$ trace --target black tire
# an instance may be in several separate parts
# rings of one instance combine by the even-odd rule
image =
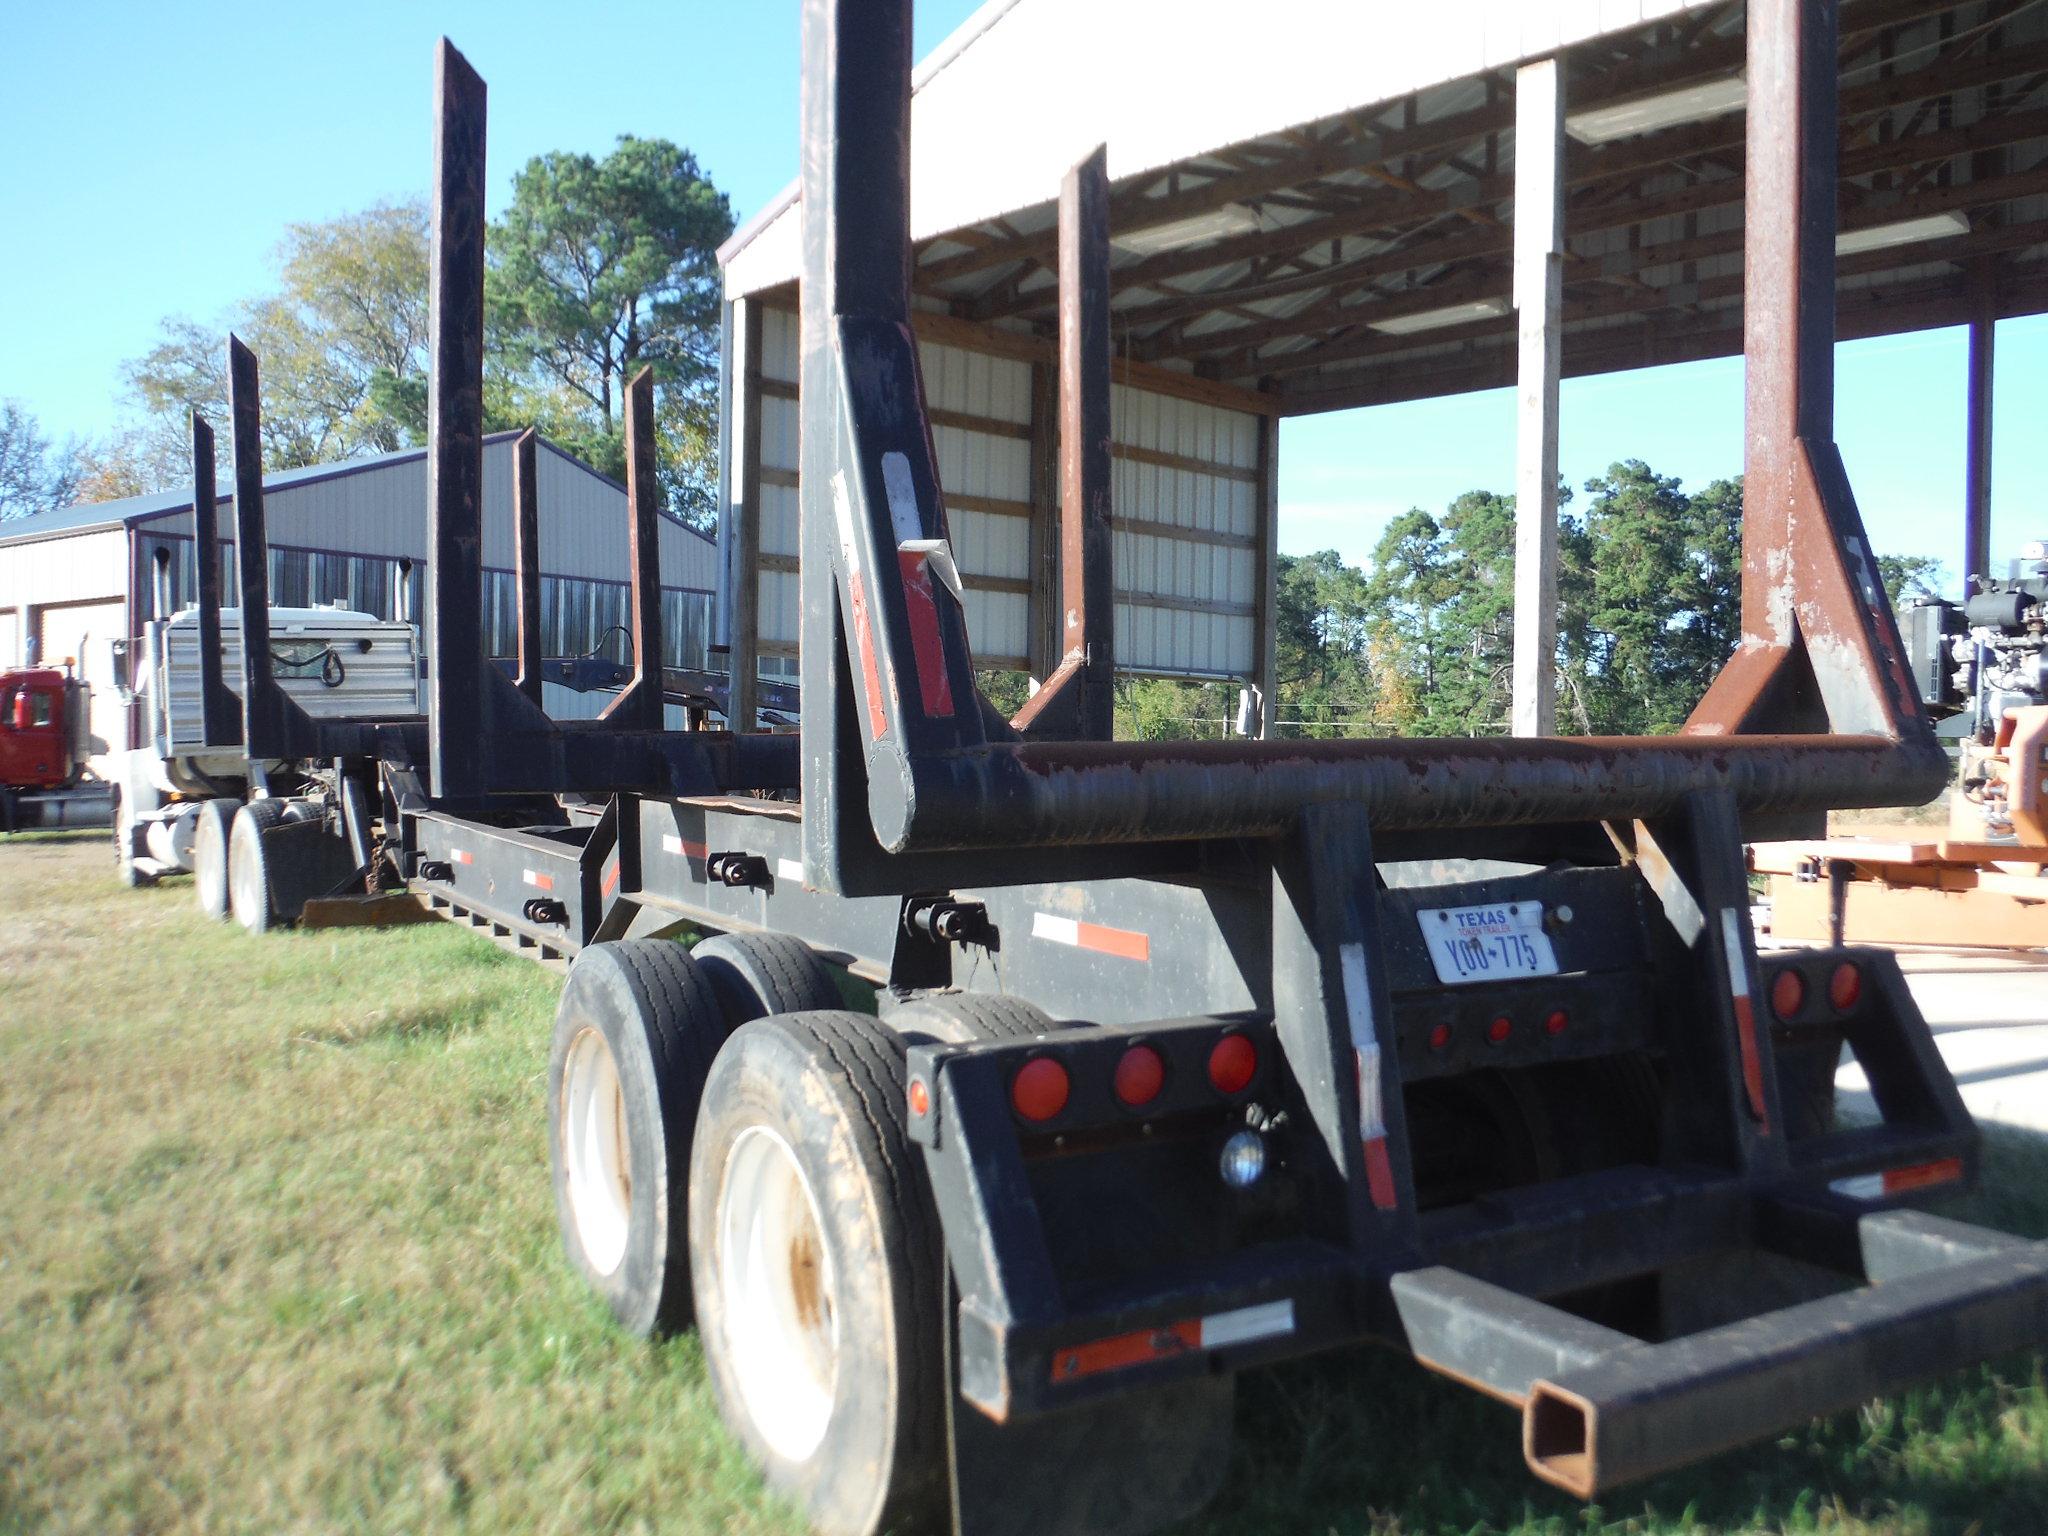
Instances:
[[[812,1529],[828,1536],[855,1536],[927,1528],[942,1515],[946,1494],[942,1339],[943,1257],[939,1227],[921,1162],[906,1133],[904,1044],[892,1030],[870,1016],[836,1010],[766,1017],[736,1030],[712,1068],[691,1165],[691,1256],[703,1350],[723,1416],[777,1489],[801,1507]],[[776,1352],[761,1341],[813,1336],[820,1316],[831,1325],[831,1378],[760,1369]],[[802,1178],[765,1185],[747,1170],[778,1155]],[[807,1210],[812,1220],[800,1242],[774,1212]],[[820,1297],[805,1282],[819,1273],[830,1278]],[[793,1348],[781,1357],[815,1359],[816,1351]],[[727,1240],[734,1223],[744,1220],[743,1241]],[[773,1281],[779,1275],[789,1299],[777,1303]],[[782,1191],[779,1201],[756,1197],[763,1188]]]
[[[889,1016],[890,1027],[914,1039],[966,1044],[971,1041],[1028,1039],[1071,1026],[1053,1020],[1039,1007],[1017,997],[972,993],[934,993],[899,1005]]]
[[[559,1224],[568,1257],[630,1333],[646,1336],[687,1326],[692,1317],[687,1215],[689,1158],[705,1081],[726,1032],[716,996],[685,948],[669,939],[643,939],[595,944],[575,957],[558,1008],[548,1075],[549,1142]],[[624,1150],[620,1211],[608,1211],[601,1185],[602,1157]],[[602,1090],[607,1062],[616,1099],[611,1110],[581,1092],[585,1078]],[[605,1225],[623,1214],[622,1235]]]
[[[195,898],[202,913],[212,919],[224,921],[232,914],[229,874],[229,849],[233,820],[238,808],[236,802],[222,797],[201,802],[193,852]]]
[[[247,801],[234,814],[228,841],[228,881],[232,916],[251,934],[262,934],[283,923],[273,896],[274,850],[264,834],[284,822],[284,802],[269,798]]]
[[[767,1015],[839,1008],[843,1002],[830,968],[805,942],[786,934],[748,933],[722,935],[700,942],[691,952],[719,998],[729,1029]]]

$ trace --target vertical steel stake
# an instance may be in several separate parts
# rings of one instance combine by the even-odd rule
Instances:
[[[655,449],[653,370],[646,366],[628,383],[625,404],[631,603],[630,622],[634,669],[633,683],[604,709],[601,719],[623,728],[661,731],[665,722],[662,677],[658,494]]]
[[[236,744],[241,738],[240,710],[224,679],[221,613],[222,594],[215,441],[213,428],[195,411],[191,417],[196,594],[198,614],[202,739],[208,746]]]
[[[432,602],[428,614],[431,794],[437,798],[472,798],[484,792],[483,737],[480,702],[482,682],[482,367],[484,279],[486,86],[462,55],[443,37],[437,50],[434,191],[430,271],[430,387],[428,453]]]
[[[541,579],[537,471],[537,434],[530,427],[514,442],[514,518],[518,688],[538,707],[543,699],[541,628]]]
[[[259,374],[257,357],[239,338],[229,336],[231,451],[234,465],[243,691],[243,741],[255,775],[260,778],[262,762],[285,755],[282,712],[278,704],[269,629],[270,605],[269,572],[263,484]]]

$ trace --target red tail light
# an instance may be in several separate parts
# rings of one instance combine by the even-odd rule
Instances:
[[[1233,1097],[1249,1086],[1257,1070],[1257,1051],[1252,1041],[1242,1034],[1228,1034],[1219,1039],[1212,1051],[1208,1065],[1210,1080],[1218,1092]]]
[[[1451,1025],[1445,1023],[1440,1023],[1432,1027],[1428,1039],[1429,1046],[1432,1051],[1441,1051],[1447,1048],[1451,1041],[1452,1035]]]
[[[1829,988],[1829,1001],[1837,1012],[1846,1012],[1854,1008],[1860,1000],[1862,988],[1862,979],[1860,968],[1853,963],[1845,961],[1836,966],[1830,977]]]
[[[1799,1013],[1805,1002],[1806,986],[1803,976],[1795,969],[1788,967],[1779,971],[1771,981],[1770,998],[1773,1011],[1780,1020],[1789,1021]]]
[[[1554,1009],[1545,1017],[1544,1026],[1546,1033],[1552,1036],[1561,1035],[1569,1025],[1569,1015],[1564,1009]]]
[[[922,1118],[930,1112],[930,1096],[927,1084],[921,1078],[913,1078],[908,1085],[907,1096],[908,1108],[914,1117]]]
[[[1513,1026],[1511,1020],[1504,1015],[1493,1019],[1488,1027],[1487,1036],[1490,1042],[1496,1044],[1504,1043],[1511,1035]]]
[[[1069,1095],[1069,1078],[1066,1069],[1054,1058],[1041,1056],[1028,1061],[1012,1080],[1011,1095],[1013,1107],[1020,1117],[1033,1122],[1043,1122],[1054,1118],[1065,1108]]]
[[[1164,1086],[1165,1067],[1163,1059],[1152,1047],[1140,1044],[1128,1048],[1119,1060],[1113,1079],[1114,1093],[1126,1107],[1137,1108],[1154,1101]]]

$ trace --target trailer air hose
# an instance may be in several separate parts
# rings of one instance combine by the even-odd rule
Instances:
[[[296,675],[306,675],[308,670],[318,664],[320,681],[328,688],[339,688],[346,679],[346,668],[335,648],[330,644],[318,650],[292,655],[273,647],[271,651],[271,659],[276,666]],[[363,650],[369,649],[369,641],[358,641],[358,647]]]

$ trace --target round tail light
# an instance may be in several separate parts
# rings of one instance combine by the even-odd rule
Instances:
[[[1569,1025],[1569,1016],[1566,1010],[1559,1008],[1548,1013],[1544,1020],[1544,1028],[1547,1034],[1554,1037],[1563,1034]]]
[[[1508,1040],[1512,1032],[1512,1021],[1504,1015],[1495,1017],[1488,1026],[1487,1037],[1492,1044],[1501,1044]]]
[[[1829,988],[1829,1001],[1837,1012],[1846,1012],[1854,1008],[1860,1000],[1863,984],[1860,968],[1853,963],[1845,961],[1836,966],[1830,977]]]
[[[1247,1089],[1255,1075],[1258,1061],[1256,1047],[1246,1035],[1232,1033],[1220,1038],[1212,1050],[1208,1065],[1209,1078],[1218,1092],[1227,1096],[1233,1096]]]
[[[1452,1030],[1449,1024],[1440,1022],[1431,1028],[1428,1038],[1429,1048],[1433,1051],[1442,1051],[1448,1047],[1452,1038]]]
[[[1157,1098],[1164,1085],[1165,1064],[1158,1051],[1147,1045],[1132,1045],[1120,1058],[1114,1074],[1113,1089],[1119,1101],[1129,1108],[1140,1108]]]
[[[1062,1063],[1050,1057],[1042,1056],[1031,1059],[1018,1072],[1011,1084],[1011,1097],[1014,1111],[1026,1121],[1045,1122],[1057,1116],[1066,1106],[1069,1095],[1069,1076]]]
[[[1770,1000],[1773,1011],[1780,1020],[1789,1022],[1800,1012],[1805,1003],[1806,985],[1803,976],[1795,969],[1788,967],[1781,970],[1773,977],[1770,988]]]

